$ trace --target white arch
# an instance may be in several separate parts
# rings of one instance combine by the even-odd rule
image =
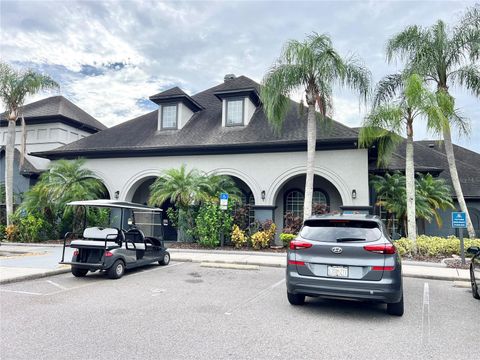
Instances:
[[[132,201],[135,192],[143,181],[144,181],[148,178],[155,177],[159,177],[161,174],[161,170],[152,168],[152,169],[143,170],[135,174],[126,181],[120,192],[119,199],[125,201]]]
[[[93,177],[101,181],[106,188],[109,194],[110,199],[114,199],[114,191],[109,183],[106,179],[107,179],[107,177],[103,172],[96,170],[91,170]]]
[[[279,191],[283,185],[293,177],[306,174],[306,166],[298,166],[290,169],[281,174],[273,180],[268,190],[266,198],[267,204],[274,204]],[[324,178],[333,184],[336,188],[341,196],[343,205],[351,205],[351,199],[348,185],[343,180],[340,176],[330,169],[321,167],[314,167],[314,174]]]
[[[205,172],[209,175],[213,174],[233,176],[243,181],[251,190],[255,200],[255,204],[259,204],[258,200],[260,197],[261,189],[257,181],[253,178],[247,174],[237,169],[229,168],[217,168],[207,172]]]

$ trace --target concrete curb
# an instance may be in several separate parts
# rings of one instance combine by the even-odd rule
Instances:
[[[69,267],[64,269],[47,270],[44,272],[38,273],[21,276],[7,279],[0,280],[0,285],[18,282],[37,279],[40,278],[48,277],[61,274],[66,273],[71,271]]]

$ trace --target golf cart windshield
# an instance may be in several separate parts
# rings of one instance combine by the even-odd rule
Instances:
[[[121,229],[125,231],[136,228],[142,231],[145,236],[159,238],[163,238],[162,225],[162,210],[160,209],[140,204],[111,200],[88,200],[86,201],[76,201],[68,203],[67,205],[76,207],[83,210],[73,212],[76,218],[83,217],[83,228],[96,227]]]

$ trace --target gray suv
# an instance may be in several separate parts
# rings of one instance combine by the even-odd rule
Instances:
[[[388,236],[384,225],[378,217],[370,215],[344,215],[325,215],[312,217],[304,221],[303,226],[297,238],[291,241],[288,252],[287,260],[286,279],[288,300],[293,305],[302,305],[305,301],[305,296],[336,298],[383,302],[387,304],[387,312],[392,315],[402,316],[404,312],[402,277],[400,257]]]

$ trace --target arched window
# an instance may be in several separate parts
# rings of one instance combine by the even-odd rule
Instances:
[[[285,200],[285,206],[284,213],[291,213],[297,216],[303,217],[304,196],[303,192],[302,192],[298,190],[292,190],[287,193]]]
[[[304,193],[299,190],[291,190],[286,193],[285,200],[284,215],[287,213],[292,213],[296,216],[303,217],[304,199]],[[317,205],[323,205],[328,212],[329,200],[328,195],[322,190],[315,189],[313,193],[312,200],[312,209]]]

